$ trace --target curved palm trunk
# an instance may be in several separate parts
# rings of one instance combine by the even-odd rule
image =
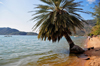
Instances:
[[[84,51],[82,48],[74,44],[74,43],[71,39],[69,35],[67,33],[64,35],[69,44],[70,48],[70,53],[75,53],[75,54],[79,53],[83,53]]]

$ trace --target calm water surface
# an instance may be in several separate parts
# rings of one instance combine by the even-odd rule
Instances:
[[[52,65],[52,66],[56,64],[69,61],[69,46],[65,38],[63,37],[59,42],[53,43],[50,41],[42,41],[37,39],[37,36],[19,36],[21,35],[17,36],[13,35],[12,37],[4,37],[4,35],[0,35],[0,66],[48,66]],[[86,37],[78,36],[80,37],[71,37],[72,39],[75,43],[76,44],[82,47],[84,47],[84,42],[85,44]]]

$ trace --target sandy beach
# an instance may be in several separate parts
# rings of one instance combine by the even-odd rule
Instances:
[[[87,39],[86,48],[87,49],[84,53],[84,54],[81,55],[83,56],[78,55],[80,56],[76,57],[75,61],[69,64],[70,65],[64,65],[67,66],[100,66],[100,37],[92,37],[94,38],[89,39],[91,40]],[[78,57],[79,57],[79,58],[78,59]]]
[[[89,60],[86,60],[86,62],[85,62],[85,66],[100,66],[100,38],[99,37],[93,37],[93,38],[91,38],[90,40],[88,40],[88,42],[87,42],[87,48],[91,48],[91,49],[89,49],[85,52],[86,55],[88,55],[89,58],[91,58]],[[92,48],[91,47],[92,47]]]

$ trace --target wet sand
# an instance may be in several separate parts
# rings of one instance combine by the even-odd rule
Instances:
[[[86,61],[87,60],[82,60],[84,59],[80,58],[73,56],[74,57],[71,56],[70,60],[69,58],[70,61],[63,62],[55,64],[44,65],[47,66],[84,66],[84,65]]]

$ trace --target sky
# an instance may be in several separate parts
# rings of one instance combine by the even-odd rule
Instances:
[[[34,11],[35,9],[33,8],[37,5],[34,4],[41,4],[40,0],[0,0],[0,28],[3,27],[8,27],[16,29],[20,30],[18,31],[32,32],[32,30],[32,28],[35,23],[32,21],[29,20],[34,17],[31,15],[35,13],[33,12],[29,13],[29,11]],[[80,3],[85,7],[81,7],[85,10],[83,11],[92,11],[93,12],[92,8],[94,7],[94,3],[98,2],[95,0],[74,0],[77,1],[83,1],[83,3]],[[93,19],[93,17],[89,14],[80,13],[81,16],[86,20]],[[35,31],[33,31],[33,32],[37,32]]]

